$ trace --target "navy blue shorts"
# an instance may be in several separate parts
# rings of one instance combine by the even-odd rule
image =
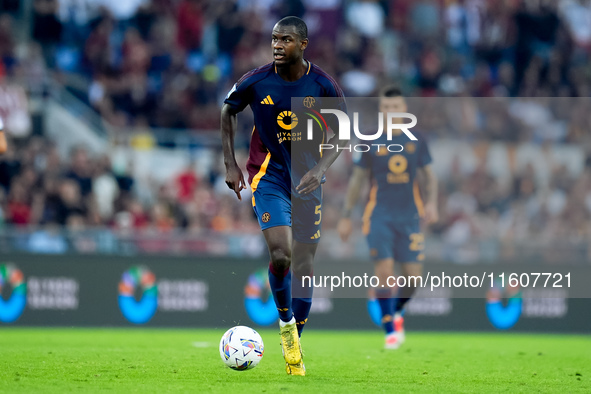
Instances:
[[[369,232],[366,236],[370,250],[370,255],[372,259],[377,260],[392,258],[397,262],[404,263],[422,262],[424,259],[424,236],[420,228],[420,224],[418,220],[410,222],[397,222],[384,218],[380,218],[372,217],[369,227]]]
[[[262,230],[278,226],[290,226],[292,229],[292,235],[294,240],[304,243],[319,243],[320,237],[322,197],[321,191],[316,191],[308,196],[311,199],[292,198],[289,192],[284,188],[272,182],[266,181],[264,177],[261,178],[253,195],[252,204],[260,226]]]

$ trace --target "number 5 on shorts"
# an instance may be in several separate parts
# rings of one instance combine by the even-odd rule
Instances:
[[[314,222],[314,225],[319,225],[321,221],[321,205],[317,205],[315,208],[315,214],[319,215],[319,216],[318,220]]]

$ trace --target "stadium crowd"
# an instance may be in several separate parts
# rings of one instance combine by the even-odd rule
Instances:
[[[591,93],[591,2],[583,0],[539,1],[501,0],[467,0],[463,1],[409,0],[375,1],[370,0],[292,1],[266,0],[142,0],[123,2],[100,0],[34,0],[31,40],[26,51],[18,51],[12,31],[15,27],[10,13],[0,15],[1,75],[12,77],[27,75],[29,91],[43,75],[51,75],[70,86],[113,126],[128,128],[148,126],[173,129],[216,130],[219,126],[219,105],[235,80],[248,70],[269,61],[269,33],[274,21],[287,14],[303,16],[309,24],[311,45],[305,54],[330,74],[335,75],[348,96],[374,96],[384,84],[396,79],[410,96],[424,98],[415,107],[423,132],[433,145],[450,138],[470,142],[475,150],[479,142],[532,143],[550,147],[576,143],[586,156],[591,150],[591,113],[587,99]],[[69,157],[60,157],[53,141],[41,137],[12,140],[13,149],[0,160],[0,222],[15,225],[64,226],[72,231],[101,225],[124,232],[196,234],[203,231],[255,233],[259,230],[247,197],[239,204],[223,183],[223,167],[215,163],[205,172],[188,167],[168,182],[144,184],[134,179],[132,168],[115,169],[108,156],[95,157],[83,146],[72,151]],[[480,164],[465,168],[457,163],[441,178],[440,199],[441,222],[430,229],[452,246],[489,237],[509,240],[526,238],[583,240],[591,238],[591,177],[588,163],[578,172],[569,171],[558,162],[547,167],[548,177],[542,181],[533,165],[512,168],[508,179],[500,179]],[[335,227],[350,167],[331,168],[323,215],[323,229]],[[451,97],[446,111],[429,111],[429,97]],[[514,99],[505,106],[503,97],[537,97],[533,99]],[[549,102],[550,96],[566,98]]]
[[[233,83],[245,72],[269,61],[269,34],[275,21],[286,14],[304,17],[309,25],[310,45],[305,55],[339,80],[347,96],[377,95],[379,87],[392,80],[398,80],[410,96],[588,96],[591,92],[590,54],[591,44],[591,3],[586,0],[445,0],[333,0],[320,2],[311,0],[147,0],[125,1],[89,0],[34,0],[32,37],[49,68],[65,77],[77,76],[79,95],[85,99],[113,125],[188,129],[216,129],[219,123],[218,112],[221,101]],[[0,49],[5,67],[9,69],[17,62],[10,32],[10,16],[4,13],[0,27]]]
[[[69,230],[80,230],[92,227],[107,227],[123,234],[200,234],[204,232],[258,234],[259,230],[250,205],[249,190],[244,193],[240,203],[224,183],[223,165],[213,165],[205,176],[199,174],[193,162],[166,182],[138,182],[133,175],[133,167],[120,169],[112,165],[108,156],[93,156],[82,147],[73,150],[67,160],[60,159],[54,143],[36,136],[23,144],[16,144],[0,161],[0,222],[20,226],[64,227]],[[494,166],[498,157],[490,157],[494,143],[486,143],[485,155],[480,154],[481,144],[467,144],[464,150],[451,148],[448,144],[438,150],[437,145],[451,140],[433,139],[432,148],[436,160],[440,152],[455,152],[451,159],[438,163],[440,182],[439,197],[441,220],[429,232],[442,237],[449,245],[460,246],[477,240],[498,239],[509,241],[523,240],[585,242],[591,237],[591,166],[580,148],[570,145],[561,158],[555,144],[547,143],[532,152],[523,148],[533,144],[501,144],[503,151],[515,148],[515,163],[505,175]],[[334,229],[338,220],[349,175],[351,155],[345,151],[340,165],[330,169],[323,208],[323,230]],[[563,157],[578,156],[569,163]],[[240,155],[243,169],[245,151]],[[355,215],[360,220],[362,206]],[[466,160],[468,153],[477,159]]]

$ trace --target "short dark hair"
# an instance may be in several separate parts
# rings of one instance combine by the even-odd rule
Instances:
[[[298,17],[293,16],[289,16],[284,18],[277,22],[277,25],[282,26],[294,26],[298,35],[303,40],[308,38],[308,31],[306,23],[302,19]]]
[[[389,85],[382,89],[381,94],[382,97],[403,97],[403,94],[401,88],[396,85]]]

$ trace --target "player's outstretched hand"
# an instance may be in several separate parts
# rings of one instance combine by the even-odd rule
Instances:
[[[343,242],[347,242],[351,234],[353,229],[352,224],[352,222],[350,218],[341,218],[337,226],[337,230],[340,237]]]
[[[320,170],[318,168],[314,167],[303,176],[301,180],[299,185],[296,187],[296,191],[302,195],[310,193],[316,189],[321,185],[321,181],[324,173]]]
[[[236,194],[239,200],[241,200],[241,196],[240,194],[241,190],[246,189],[246,183],[242,172],[239,166],[235,163],[235,165],[227,166],[226,171],[226,183],[230,189],[232,189]]]
[[[432,224],[437,223],[439,219],[438,214],[437,206],[431,203],[427,203],[426,205],[425,203],[424,218],[426,224]]]

